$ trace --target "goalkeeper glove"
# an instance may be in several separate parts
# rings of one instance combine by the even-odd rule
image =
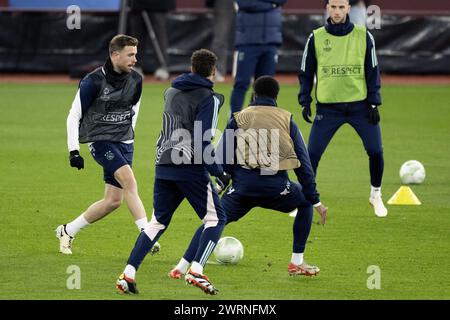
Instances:
[[[219,176],[218,175],[215,179],[216,183],[216,189],[218,193],[219,193],[226,189],[229,184],[231,179],[231,175],[230,175],[225,172],[223,172],[223,175]]]
[[[78,150],[72,150],[74,151],[70,151],[69,155],[70,165],[71,167],[75,167],[79,170],[84,168],[84,160],[80,155]]]
[[[311,114],[311,109],[310,105],[304,105],[306,106],[302,106],[302,114],[305,121],[309,123],[313,123],[312,122],[309,117],[311,117],[312,113]]]
[[[378,109],[379,108],[375,105],[371,105],[369,108],[369,117],[368,121],[370,125],[371,124],[375,125],[380,121],[380,117]]]

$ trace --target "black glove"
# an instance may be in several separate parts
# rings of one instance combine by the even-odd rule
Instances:
[[[375,125],[380,121],[380,117],[378,109],[379,108],[375,105],[370,105],[369,108],[369,115],[368,120],[369,124],[373,124]]]
[[[311,117],[312,113],[311,114],[311,109],[310,105],[304,105],[306,106],[302,106],[302,114],[305,121],[309,123],[313,123],[312,122],[309,117]]]
[[[79,170],[84,168],[84,160],[80,155],[78,150],[72,150],[74,151],[70,151],[69,158],[71,167],[75,167]]]
[[[218,193],[219,193],[226,189],[229,184],[231,179],[231,175],[230,175],[225,172],[224,172],[222,176],[219,176],[215,178],[216,184],[218,188]]]

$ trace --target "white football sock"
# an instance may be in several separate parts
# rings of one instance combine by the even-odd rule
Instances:
[[[136,271],[135,267],[131,265],[128,264],[125,268],[124,273],[126,277],[134,280],[135,279]]]
[[[181,258],[179,262],[175,268],[182,272],[183,274],[186,273],[190,265],[190,263],[186,260],[183,258]]]
[[[291,262],[292,263],[296,265],[300,265],[303,264],[303,257],[304,253],[292,253]]]
[[[371,186],[371,190],[370,197],[372,198],[376,198],[381,197],[381,186],[379,187],[375,187]]]
[[[84,218],[83,214],[82,214],[74,220],[66,225],[66,231],[69,235],[73,237],[83,228],[89,225],[89,222]]]
[[[194,261],[191,266],[190,270],[195,273],[202,274],[203,274],[203,266],[199,263]]]
[[[146,226],[148,223],[148,221],[146,217],[142,218],[137,220],[135,220],[135,223],[139,230],[140,231],[144,230]]]

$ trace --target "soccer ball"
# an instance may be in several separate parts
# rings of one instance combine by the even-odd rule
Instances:
[[[239,263],[242,259],[244,254],[244,249],[242,243],[237,239],[233,237],[224,237],[219,240],[215,249],[214,248],[214,253],[216,261],[222,264],[235,264]]]
[[[399,172],[401,180],[403,184],[419,184],[423,182],[425,178],[425,169],[423,165],[418,161],[414,160],[409,160],[404,163],[401,167]]]

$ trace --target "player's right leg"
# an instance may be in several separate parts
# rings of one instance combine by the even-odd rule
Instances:
[[[118,208],[121,204],[123,197],[122,189],[109,184],[105,184],[105,191],[104,198],[94,203],[84,212],[74,220],[66,224],[58,226],[56,230],[56,236],[60,242],[60,252],[66,254],[72,254],[72,245],[75,235],[83,228],[103,218],[111,212]]]
[[[317,173],[317,168],[322,155],[334,135],[339,128],[345,121],[345,117],[341,114],[340,110],[333,110],[332,107],[317,107],[316,115],[314,119],[310,134],[308,141],[308,151],[313,169],[315,174]]]
[[[136,273],[140,265],[153,246],[168,227],[173,214],[184,198],[183,193],[178,189],[175,181],[166,180],[155,178],[153,201],[154,203],[154,212],[150,221],[143,231],[137,239],[134,247],[130,255],[126,266],[122,274],[116,282],[116,286],[120,293],[134,293],[127,290],[127,286],[130,282],[135,284]]]
[[[258,61],[259,53],[257,48],[249,46],[250,47],[242,47],[238,49],[235,59],[234,63],[236,67],[235,76],[235,81],[231,95],[230,99],[230,103],[231,113],[237,112],[241,110],[245,101],[246,93],[250,85],[252,77],[254,76],[255,68]]]
[[[204,226],[203,230],[200,235],[196,252],[190,268],[185,275],[186,282],[202,289],[205,293],[214,295],[219,292],[212,284],[203,272],[204,267],[214,249],[216,244],[219,239],[225,225],[226,219],[225,213],[222,207],[219,196],[209,179],[207,180],[201,180],[186,182],[178,182],[177,185],[183,193],[202,221]]]

